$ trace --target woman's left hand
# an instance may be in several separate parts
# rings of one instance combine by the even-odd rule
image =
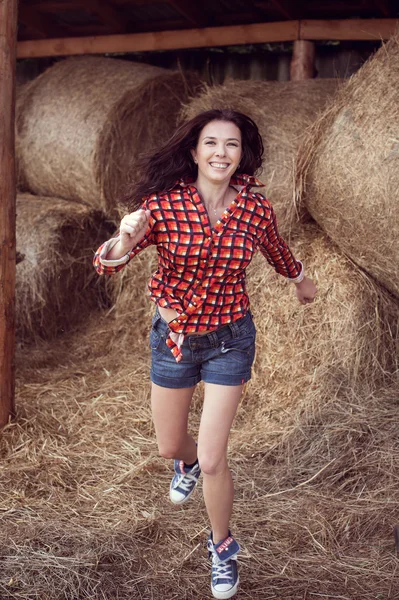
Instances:
[[[304,305],[307,304],[312,303],[317,293],[317,289],[313,281],[305,276],[303,280],[299,283],[295,284],[296,286],[296,295],[300,303]]]

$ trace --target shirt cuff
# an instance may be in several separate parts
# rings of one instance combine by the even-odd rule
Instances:
[[[118,266],[127,263],[129,260],[129,253],[125,254],[125,255],[118,259],[107,259],[105,258],[112,248],[117,244],[120,239],[120,236],[118,236],[109,240],[105,243],[100,253],[99,258],[101,265],[112,267],[113,266]]]
[[[297,260],[297,261],[301,266],[301,271],[299,275],[295,278],[288,278],[289,282],[297,284],[301,282],[304,278],[305,276],[303,264],[301,261]]]

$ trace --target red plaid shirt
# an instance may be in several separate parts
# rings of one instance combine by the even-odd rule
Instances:
[[[150,195],[141,207],[151,211],[149,226],[143,240],[120,260],[106,260],[107,254],[120,238],[115,238],[103,244],[97,251],[94,258],[94,266],[99,274],[112,274],[118,272],[136,255],[150,245],[156,245],[158,254],[158,269],[149,282],[150,297],[159,306],[177,310],[178,317],[169,323],[171,334],[167,342],[177,361],[181,360],[181,337],[177,334],[193,334],[216,329],[223,325],[233,322],[245,315],[249,306],[249,300],[246,290],[246,269],[258,247],[269,263],[280,274],[294,282],[299,282],[303,277],[302,264],[295,259],[289,248],[279,234],[273,209],[269,201],[260,192],[251,192],[250,188],[264,185],[252,176],[239,175],[231,179],[231,184],[243,187],[215,225],[211,226],[205,206],[196,188],[181,181],[173,190],[166,193]]]

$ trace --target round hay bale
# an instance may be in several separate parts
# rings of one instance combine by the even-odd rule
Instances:
[[[324,108],[335,92],[339,84],[339,80],[331,79],[316,79],[300,82],[254,81],[232,81],[220,86],[208,87],[197,97],[192,100],[183,110],[183,117],[189,119],[202,111],[218,108],[231,108],[245,113],[255,121],[259,128],[265,148],[262,174],[258,176],[265,185],[265,193],[271,200],[276,210],[281,230],[286,231],[292,218],[292,201],[294,186],[294,161],[297,149],[306,129]]]
[[[78,57],[59,61],[34,80],[22,87],[18,94],[17,107],[17,150],[20,188],[37,194],[82,200],[96,207],[109,211],[114,207],[138,156],[155,148],[172,134],[182,102],[187,100],[200,83],[195,75],[187,75],[144,64],[101,57]]]
[[[250,266],[248,288],[257,329],[257,356],[250,391],[258,397],[258,402],[283,419],[287,419],[287,410],[301,402],[305,395],[316,400],[324,395],[332,396],[340,389],[359,389],[362,385],[373,391],[386,376],[392,375],[398,367],[396,350],[398,337],[399,307],[391,295],[375,283],[352,263],[315,223],[308,223],[292,237],[290,245],[295,255],[304,261],[306,272],[318,285],[318,294],[313,304],[302,306],[297,300],[294,287],[265,265],[263,257],[258,255]]]
[[[397,90],[399,78],[399,34],[397,34],[372,57],[341,89],[333,103],[312,127],[306,140],[299,151],[296,178],[296,198],[299,205],[304,204],[314,218],[335,242],[357,263],[395,294],[399,296],[399,246],[397,240],[399,224],[399,98]]]
[[[37,197],[26,194],[17,195],[17,223],[16,227],[18,262],[16,269],[16,317],[17,337],[19,341],[31,341],[37,338],[50,338],[79,324],[93,309],[109,305],[105,282],[99,279],[92,268],[92,260],[95,250],[104,238],[109,237],[113,227],[101,212],[93,209],[81,203],[48,197]]]

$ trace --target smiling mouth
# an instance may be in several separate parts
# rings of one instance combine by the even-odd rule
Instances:
[[[229,164],[225,163],[224,163],[213,162],[209,163],[212,167],[223,170],[227,169],[229,166]]]

